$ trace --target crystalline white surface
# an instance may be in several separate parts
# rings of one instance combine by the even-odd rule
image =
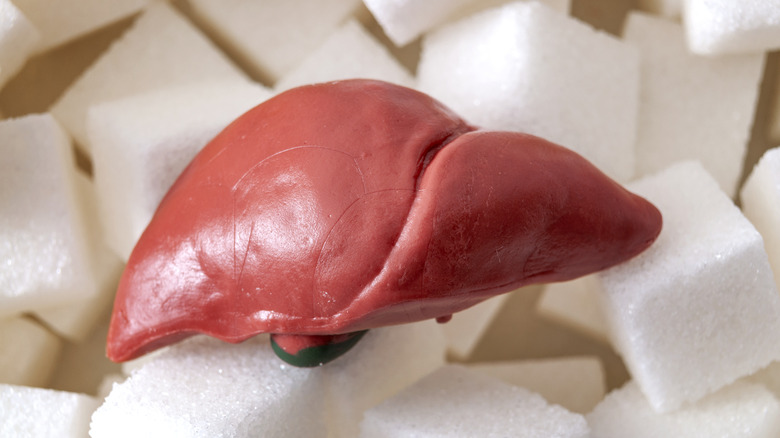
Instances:
[[[40,31],[41,39],[37,50],[42,52],[63,44],[108,24],[119,20],[139,11],[153,0],[13,0],[18,7]]]
[[[604,294],[605,310],[615,348],[622,356],[630,373],[655,410],[663,412],[672,411],[687,402],[694,402],[743,376],[751,374],[780,357],[780,298],[760,235],[698,163],[685,162],[630,184],[628,188],[656,205],[664,217],[664,226],[656,242],[645,252],[625,263],[600,273]]]
[[[741,193],[742,210],[745,215],[753,224],[762,236],[764,243],[774,274],[776,284],[780,286],[780,225],[780,174],[780,148],[775,148],[766,152],[752,171],[742,188]]]
[[[103,404],[93,415],[90,432],[91,438],[112,437],[210,437],[298,436],[323,437],[328,434],[323,416],[324,388],[320,369],[296,368],[283,363],[274,355],[266,337],[254,339],[235,345],[204,337],[197,337],[168,348],[136,370],[123,383],[115,383],[111,392]]]
[[[750,55],[708,58],[690,54],[684,42],[683,28],[678,24],[645,14],[631,13],[628,19],[624,35],[626,41],[636,45],[642,54],[641,94],[636,151],[637,177],[657,172],[678,161],[685,160],[698,160],[719,183],[722,189],[731,196],[735,196],[747,147],[764,64],[764,55]]]
[[[605,438],[646,438],[669,437],[704,438],[768,438],[777,437],[780,432],[780,403],[769,391],[760,385],[738,382],[723,389],[705,398],[693,405],[665,414],[657,413],[646,400],[638,386],[634,382],[630,382],[623,387],[610,393],[593,411],[586,416],[594,437]]]
[[[589,429],[582,415],[572,413],[561,407],[549,404],[539,395],[456,365],[447,365],[419,381],[414,385],[366,412],[361,428],[361,437],[371,438],[404,437],[446,437],[463,436],[494,437],[521,436],[527,438],[537,438],[590,437]]]
[[[244,74],[198,30],[166,2],[156,2],[147,8],[128,31],[119,39],[71,85],[50,110],[87,153],[90,149],[87,135],[86,120],[88,108],[93,105],[176,84],[207,79],[246,78]]]
[[[530,359],[470,364],[468,368],[502,380],[508,383],[525,388],[542,396],[550,403],[560,405],[573,412],[584,414],[589,412],[603,399],[606,392],[605,371],[599,358],[583,356],[542,359]]]
[[[98,400],[88,395],[22,386],[0,384],[0,436],[7,437],[39,437],[82,438],[87,435],[90,416],[99,404]]]
[[[683,0],[683,20],[685,24],[688,45],[692,52],[704,55],[759,53],[780,48],[780,0]]]
[[[168,87],[92,106],[87,115],[87,132],[92,148],[95,183],[103,229],[103,235],[108,246],[123,260],[127,259],[141,234],[148,224],[160,201],[181,172],[192,159],[208,142],[237,117],[271,96],[266,87],[241,79],[199,81]]]
[[[324,2],[314,2],[307,0],[188,0],[194,12],[256,71],[269,77],[270,81],[274,82],[301,62],[303,58],[316,49],[329,34],[339,26],[359,4],[359,0],[331,0]]]
[[[320,47],[309,55],[291,71],[283,76],[275,85],[276,91],[281,91],[301,85],[343,79],[358,78],[382,80],[404,86],[411,87],[414,81],[410,73],[372,36],[358,23],[354,20],[350,20],[329,36]]]
[[[445,341],[438,325],[433,320],[375,329],[369,331],[354,348],[338,359],[324,366],[322,370],[328,386],[327,416],[330,420],[331,434],[336,437],[357,437],[363,412],[412,384],[445,364]]]
[[[636,48],[537,2],[514,2],[441,27],[425,36],[418,71],[418,87],[450,107],[471,123],[487,129],[521,131],[542,137],[575,150],[618,181],[628,181],[634,173],[634,146],[639,93],[639,56]]]
[[[97,265],[96,255],[92,251],[83,208],[79,201],[76,185],[76,170],[69,140],[63,130],[49,114],[0,121],[0,239],[0,260],[3,264],[0,274],[0,316],[10,316],[21,312],[50,308],[96,296],[99,289],[99,279],[95,269]]]

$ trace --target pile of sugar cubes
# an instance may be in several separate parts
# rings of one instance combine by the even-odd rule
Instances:
[[[780,209],[780,0],[57,0],[0,0],[0,437],[430,437],[495,436],[583,438],[703,437],[780,437]],[[487,301],[442,324],[430,321],[371,330],[351,352],[324,367],[301,370],[278,361],[265,334],[234,346],[200,335],[122,365],[109,362],[103,353],[113,294],[125,262],[165,192],[192,157],[234,118],[277,93],[302,84],[355,77],[381,79],[432,94],[478,127],[536,134],[577,151],[623,185],[653,202],[663,212],[664,230],[650,250],[619,266],[570,282],[528,287]]]

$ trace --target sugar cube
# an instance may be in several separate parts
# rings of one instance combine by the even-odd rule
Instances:
[[[354,348],[338,359],[321,368],[328,390],[327,408],[326,415],[329,420],[330,435],[345,438],[358,436],[363,412],[412,384],[443,365],[445,361],[445,343],[443,335],[434,320],[415,323],[374,329],[369,331]]]
[[[323,415],[324,391],[320,369],[297,368],[284,364],[274,355],[266,338],[252,339],[240,344],[229,344],[210,338],[200,336],[170,347],[138,369],[124,382],[115,384],[105,401],[92,416],[90,434],[91,438],[152,437],[208,437],[223,436],[240,437],[263,436],[327,436]]]
[[[630,184],[629,189],[653,202],[663,214],[664,228],[655,243],[646,251],[630,261],[600,273],[606,314],[615,348],[622,356],[629,371],[655,410],[667,412],[696,401],[743,376],[751,374],[780,357],[780,298],[760,235],[698,162],[684,162]]]
[[[583,416],[572,413],[559,406],[549,404],[539,395],[467,369],[458,365],[446,365],[395,396],[388,399],[366,413],[361,426],[361,437],[379,438],[420,436],[431,437],[473,436],[490,437],[520,436],[530,438],[590,437],[589,429]]]
[[[639,55],[634,47],[537,2],[514,2],[444,26],[425,36],[418,71],[418,87],[452,108],[470,122],[488,129],[521,131],[540,136],[575,150],[618,181],[627,181],[634,173],[634,147],[639,90]]]
[[[441,24],[451,15],[459,9],[471,2],[471,0],[445,0],[411,1],[369,0],[364,0],[365,5],[369,9],[388,37],[398,46],[403,46],[411,42],[425,32]]]
[[[7,437],[38,437],[83,438],[88,434],[90,416],[99,403],[95,398],[82,394],[13,385],[0,384],[0,436]]]
[[[359,78],[382,80],[409,87],[413,85],[414,81],[410,73],[372,36],[356,20],[349,20],[329,36],[320,47],[309,55],[291,71],[283,76],[275,85],[275,89],[280,92],[297,86],[340,79]]]
[[[96,296],[99,289],[98,261],[90,243],[84,209],[79,200],[76,189],[76,169],[69,139],[55,120],[47,113],[0,121],[0,204],[3,208],[0,214],[0,257],[5,267],[0,273],[0,316],[8,316],[27,311],[50,308]]]
[[[58,307],[42,309],[34,312],[37,318],[41,320],[59,335],[75,342],[83,341],[97,324],[100,318],[113,301],[114,294],[123,265],[118,257],[113,254],[105,245],[100,234],[101,225],[98,219],[94,187],[92,181],[83,173],[77,172],[75,176],[76,188],[79,204],[83,206],[87,223],[88,237],[91,253],[95,254],[94,259],[96,282],[96,295]]]
[[[92,31],[112,23],[139,11],[153,0],[60,0],[53,2],[46,0],[12,0],[16,5],[40,31],[41,35],[38,51],[43,52],[73,40]]]
[[[25,317],[11,317],[0,320],[0,383],[31,386],[43,386],[47,384],[58,359],[61,348],[61,341],[53,334],[37,323]]]
[[[605,343],[609,343],[609,331],[605,316],[600,303],[599,283],[594,274],[571,281],[547,284],[536,305],[537,312],[545,317],[572,328],[594,339]]]
[[[539,394],[551,403],[560,405],[573,412],[584,414],[589,412],[603,399],[606,392],[606,385],[604,368],[599,358],[594,356],[584,356],[580,357],[570,357],[516,360],[493,362],[476,363],[467,365],[470,369],[494,377],[511,384],[522,387]]]
[[[780,402],[763,386],[739,381],[701,400],[695,404],[666,414],[657,413],[648,402],[635,382],[630,382],[621,388],[612,392],[590,413],[586,416],[594,437],[605,438],[653,438],[662,437],[717,438],[737,437],[744,438],[764,438],[777,437],[780,433]]]
[[[359,0],[332,0],[325,2],[315,2],[303,0],[188,0],[195,14],[217,35],[248,64],[254,74],[267,77],[269,81],[273,83],[296,66],[307,55],[316,49],[328,35],[342,23],[359,6]]]
[[[766,152],[752,171],[741,190],[741,199],[743,212],[756,228],[762,236],[773,272],[776,284],[780,287],[780,227],[777,226],[780,222],[780,148],[775,148]]]
[[[140,15],[131,28],[118,40],[72,84],[51,108],[52,113],[65,127],[85,152],[89,152],[90,148],[86,130],[87,108],[98,103],[117,99],[170,85],[212,78],[246,78],[245,74],[241,71],[201,33],[166,2],[155,2]]]
[[[175,86],[170,86],[99,104],[90,108],[87,114],[87,132],[92,149],[95,183],[103,226],[103,236],[108,246],[122,259],[126,261],[141,234],[151,219],[160,201],[181,172],[196,154],[215,136],[238,116],[268,98],[272,94],[265,87],[242,79],[197,81]]]
[[[37,48],[40,38],[39,30],[33,25],[25,14],[10,0],[0,0],[0,88],[21,69],[26,61]]]
[[[759,53],[780,48],[780,0],[683,0],[683,19],[685,26],[688,45],[692,52],[704,55]]]
[[[510,2],[510,0],[440,0],[418,1],[364,0],[366,6],[380,25],[385,33],[396,46],[404,46],[426,33],[447,22],[464,18],[479,11],[503,5]],[[542,0],[548,5],[564,13],[569,13],[571,0]]]
[[[679,160],[699,160],[719,183],[722,189],[731,196],[735,196],[749,137],[764,63],[764,55],[749,55],[707,58],[690,54],[686,48],[682,26],[667,20],[640,13],[630,13],[624,34],[625,40],[637,46],[642,54],[641,98],[636,149],[637,176],[647,175],[661,170]]]

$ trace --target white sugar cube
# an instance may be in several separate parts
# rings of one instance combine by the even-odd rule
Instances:
[[[628,18],[624,38],[639,48],[642,54],[641,100],[636,151],[637,176],[658,172],[678,160],[699,160],[722,187],[731,197],[735,195],[748,142],[763,69],[764,55],[753,55],[707,58],[690,54],[685,46],[683,30],[679,24],[640,13],[631,13]]]
[[[574,329],[594,339],[605,343],[609,343],[609,328],[600,302],[599,283],[594,274],[571,281],[547,284],[536,304],[536,311],[543,316]]]
[[[486,331],[509,297],[509,294],[503,294],[484,301],[472,307],[454,314],[451,320],[441,326],[447,341],[448,354],[463,361],[469,357]]]
[[[780,286],[780,225],[780,173],[780,148],[775,148],[765,152],[750,174],[741,191],[742,210],[745,215],[753,224],[762,236],[774,275],[776,284]]]
[[[438,0],[416,1],[374,0],[364,0],[365,4],[391,41],[398,46],[403,46],[411,42],[423,34],[449,21],[454,21],[483,10],[509,3],[511,0]],[[570,0],[541,0],[550,6],[564,13],[568,13],[570,6]]]
[[[737,382],[703,399],[694,405],[664,414],[655,412],[634,382],[630,382],[623,387],[611,393],[590,413],[586,416],[594,437],[605,438],[647,438],[670,437],[701,438],[772,438],[780,435],[780,403],[768,390],[759,385]]]
[[[83,341],[95,327],[106,310],[112,303],[118,281],[123,265],[118,257],[111,252],[104,244],[100,231],[101,225],[98,219],[95,195],[93,183],[82,172],[76,172],[75,182],[80,204],[84,206],[85,217],[87,222],[88,240],[92,254],[95,254],[95,269],[97,294],[93,297],[67,304],[63,306],[39,310],[33,313],[50,328],[62,336],[72,341],[77,342]]]
[[[514,385],[522,387],[539,394],[551,403],[560,405],[573,412],[585,414],[589,412],[603,399],[606,392],[606,384],[604,367],[598,357],[572,357],[518,360],[470,364],[468,368],[493,377]]]
[[[709,55],[759,53],[780,48],[780,0],[683,0],[683,17],[685,25],[688,45],[694,53]]]
[[[273,353],[266,337],[252,339],[240,344],[228,344],[211,338],[197,337],[171,347],[138,369],[124,382],[115,384],[102,406],[93,414],[90,432],[91,438],[112,437],[212,437],[221,436],[242,437],[265,436],[326,436],[323,414],[324,393],[320,369],[296,368],[283,363]]]
[[[12,0],[19,8],[40,31],[41,37],[38,51],[45,51],[73,40],[90,32],[136,13],[153,0],[58,0],[54,2],[47,0]]]
[[[663,230],[654,244],[636,258],[598,274],[603,284],[605,309],[613,342],[632,376],[656,411],[669,412],[688,402],[694,402],[743,376],[751,374],[780,357],[780,298],[760,235],[716,183],[697,162],[685,162],[628,185],[629,189],[653,202],[661,211],[664,221]]]
[[[528,438],[538,438],[589,437],[589,429],[583,416],[572,413],[561,407],[549,404],[539,395],[456,365],[447,365],[398,394],[366,412],[361,427],[361,437],[379,438],[421,436],[428,437],[453,437],[457,436],[492,437],[520,436]]]
[[[344,438],[357,436],[363,412],[397,393],[445,364],[445,341],[437,323],[431,320],[416,323],[373,329],[366,334],[353,349],[334,361],[323,366],[322,370],[328,388],[327,417],[330,421],[331,435]]]
[[[308,56],[295,68],[280,79],[275,86],[276,91],[283,91],[287,89],[306,84],[353,78],[375,79],[389,82],[408,87],[412,86],[414,81],[410,73],[371,35],[355,20],[350,20],[328,37],[320,47]]]
[[[441,24],[450,16],[459,9],[469,4],[472,0],[439,0],[415,1],[368,0],[363,1],[386,34],[396,45],[403,46],[409,43],[427,31]]]
[[[61,348],[61,341],[53,334],[40,325],[25,317],[12,317],[0,320],[0,383],[33,386],[42,386],[46,385],[56,364]]]
[[[207,143],[238,116],[270,97],[271,93],[262,86],[242,79],[199,81],[160,89],[92,106],[87,114],[87,130],[92,149],[95,183],[103,226],[103,235],[108,246],[123,260],[127,260],[136,242],[148,224],[160,201],[184,168]]]
[[[639,90],[639,55],[634,47],[537,2],[515,2],[499,8],[489,10],[437,29],[425,37],[418,72],[418,87],[449,106],[470,122],[487,129],[521,131],[542,137],[575,150],[616,180],[627,181],[634,173],[634,147]]]
[[[639,0],[638,4],[641,9],[648,12],[658,15],[673,19],[679,19],[682,12],[682,4],[684,0]]]
[[[83,438],[88,434],[90,416],[99,404],[98,399],[82,394],[21,386],[0,384],[0,436],[7,437],[38,437]]]
[[[147,8],[128,31],[118,40],[68,88],[50,110],[87,153],[90,149],[86,129],[87,110],[91,106],[101,102],[109,101],[176,84],[213,78],[245,78],[244,74],[196,28],[165,2],[157,2]]]
[[[90,241],[84,208],[79,201],[76,185],[76,169],[70,142],[63,130],[50,115],[44,114],[0,121],[0,248],[0,258],[6,266],[0,273],[0,316],[7,316],[27,311],[40,310],[95,297],[100,289],[100,277],[96,271],[99,262]]]
[[[26,15],[9,0],[0,0],[0,88],[21,69],[26,61],[35,51],[40,39],[39,31],[30,21]]]
[[[195,14],[253,69],[254,73],[267,76],[272,83],[295,67],[307,55],[316,49],[328,35],[347,19],[359,4],[359,0],[330,0],[326,2],[314,2],[307,0],[188,0]]]

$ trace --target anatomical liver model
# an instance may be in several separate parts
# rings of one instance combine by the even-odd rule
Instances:
[[[537,137],[515,132],[488,132],[473,127],[437,101],[417,91],[377,81],[353,80],[299,87],[276,96],[239,117],[199,153],[168,192],[132,254],[119,284],[108,340],[108,356],[115,361],[127,360],[201,332],[229,342],[239,342],[260,333],[271,333],[274,346],[281,358],[300,366],[317,366],[348,350],[366,329],[434,318],[444,321],[451,315],[488,298],[531,283],[568,280],[613,266],[640,253],[654,241],[661,229],[661,215],[653,205],[619,186],[576,153]]]

